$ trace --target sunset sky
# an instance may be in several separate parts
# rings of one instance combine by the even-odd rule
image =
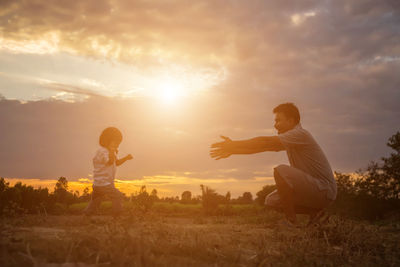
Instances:
[[[200,194],[200,184],[205,184],[223,194],[230,191],[235,198],[246,190],[256,194],[263,185],[273,183],[272,167],[288,161],[284,152],[237,156],[218,161],[209,158],[209,145],[218,141],[221,134],[237,139],[274,134],[272,109],[282,102],[294,102],[300,109],[303,127],[310,131],[324,150],[334,171],[353,172],[390,153],[386,143],[388,138],[400,129],[400,2],[392,0],[377,1],[373,0],[273,1],[177,1],[95,0],[91,1],[39,0],[2,0],[0,4],[0,175],[12,182],[23,179],[28,184],[52,187],[57,177],[64,176],[78,189],[91,184],[92,158],[98,146],[98,136],[107,126],[116,126],[122,131],[124,139],[120,147],[120,156],[131,153],[135,159],[118,168],[117,184],[122,191],[131,192],[144,185],[149,189],[156,188],[162,196],[180,195],[185,189]]]

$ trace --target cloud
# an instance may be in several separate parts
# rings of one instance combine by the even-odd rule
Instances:
[[[210,1],[195,3],[183,1],[162,1],[82,1],[76,4],[65,1],[8,1],[2,2],[3,18],[0,22],[3,39],[24,44],[37,40],[52,40],[58,51],[65,51],[79,55],[123,62],[149,69],[155,69],[161,66],[169,68],[173,65],[192,66],[194,71],[207,68],[216,70],[226,69],[229,77],[224,84],[216,89],[239,99],[244,95],[252,101],[250,94],[261,100],[257,95],[264,93],[274,102],[289,98],[296,100],[306,94],[321,101],[327,90],[342,90],[352,86],[363,77],[370,75],[371,68],[366,67],[364,63],[379,58],[397,58],[400,54],[400,37],[398,33],[400,8],[396,1],[383,1],[377,6],[373,0],[351,1],[258,1],[232,1],[225,3]],[[399,70],[399,61],[380,61],[373,65],[386,65],[393,70]],[[359,83],[356,90],[372,91]],[[294,17],[298,24],[293,26]]]
[[[10,83],[14,85],[29,87],[33,89],[43,89],[47,91],[56,92],[56,94],[51,96],[53,99],[64,100],[64,101],[73,102],[78,100],[82,101],[90,97],[103,97],[107,96],[107,91],[102,88],[104,90],[98,90],[99,84],[84,78],[83,82],[88,86],[86,87],[96,88],[94,89],[90,89],[75,85],[71,84],[66,84],[57,82],[47,79],[31,76],[31,75],[0,72],[0,77],[4,78],[3,79],[3,87],[4,85],[4,81],[8,81]]]
[[[335,170],[352,171],[389,152],[385,145],[388,137],[398,130],[400,111],[399,105],[400,63],[400,8],[396,1],[380,1],[379,6],[374,0],[346,1],[190,1],[45,1],[34,0],[30,1],[1,1],[0,9],[1,50],[16,53],[69,53],[78,57],[99,59],[127,64],[149,73],[160,68],[171,70],[173,66],[184,67],[194,73],[203,71],[224,72],[224,78],[213,84],[208,95],[187,100],[177,112],[168,112],[148,98],[124,100],[113,98],[99,87],[68,85],[73,83],[54,81],[45,86],[59,93],[92,96],[83,103],[66,103],[59,101],[18,102],[4,99],[0,100],[0,123],[8,128],[2,132],[0,158],[2,162],[0,173],[10,176],[53,177],[59,172],[72,177],[81,177],[90,172],[90,153],[95,149],[97,136],[104,126],[119,125],[129,137],[124,143],[137,154],[137,163],[119,170],[122,176],[132,178],[163,174],[168,171],[196,173],[197,177],[215,178],[220,175],[237,179],[244,179],[255,176],[252,171],[267,172],[256,177],[270,177],[270,167],[287,159],[282,155],[261,155],[238,157],[216,163],[208,159],[208,147],[221,133],[237,138],[274,134],[271,109],[279,103],[291,101],[299,106],[304,126],[310,130],[325,150]],[[217,170],[235,168],[239,171],[227,175]],[[38,149],[26,151],[32,144],[38,144]],[[101,75],[116,75],[102,71]],[[94,84],[100,80],[90,77]]]
[[[47,89],[52,91],[69,93],[87,96],[94,96],[98,97],[103,95],[92,90],[72,85],[63,84],[52,82],[48,82],[44,83],[41,83],[41,86]]]
[[[46,1],[35,0],[33,1],[2,1],[3,18],[0,22],[4,40],[26,43],[37,40],[50,42],[58,49],[95,57],[113,59],[146,66],[175,62],[185,64],[216,65],[245,60],[250,61],[262,55],[261,60],[271,58],[263,63],[271,66],[275,61],[307,64],[306,58],[315,61],[314,67],[327,60],[332,64],[339,59],[343,60],[346,55],[349,61],[374,53],[388,54],[392,53],[390,46],[385,48],[376,44],[384,40],[393,47],[400,39],[395,33],[399,10],[388,1],[383,1],[380,6],[371,1],[298,1],[294,4],[290,1],[253,1],[249,2],[235,1],[220,3],[213,1],[192,2],[180,1],[106,1],[83,1],[76,3],[65,1]],[[301,24],[301,28],[292,27],[293,18]],[[324,52],[324,57],[314,51],[315,47]]]

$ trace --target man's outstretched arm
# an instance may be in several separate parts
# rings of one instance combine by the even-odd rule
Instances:
[[[233,154],[251,154],[263,152],[268,151],[280,151],[285,149],[277,136],[269,136],[257,137],[250,139],[246,140],[234,141],[227,137],[220,136],[225,140],[221,142],[215,143],[211,146],[210,157],[217,159],[226,158]]]

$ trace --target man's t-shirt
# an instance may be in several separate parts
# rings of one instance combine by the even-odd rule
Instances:
[[[331,167],[325,155],[320,147],[309,132],[302,128],[301,124],[297,124],[293,129],[278,135],[278,137],[285,148],[287,152],[288,158],[291,166],[301,170],[314,178],[317,185],[320,190],[327,190],[327,198],[332,200],[336,199],[337,189],[336,184]]]

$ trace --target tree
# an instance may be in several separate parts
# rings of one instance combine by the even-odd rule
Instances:
[[[331,208],[339,213],[354,217],[370,219],[382,218],[387,214],[400,209],[400,132],[389,138],[387,145],[394,150],[389,157],[383,157],[381,162],[371,162],[365,170],[359,170],[355,175],[343,174],[335,172],[337,187],[337,198]]]
[[[68,191],[68,182],[66,177],[59,177],[59,178],[56,184],[54,189],[55,191],[58,190],[64,190]]]
[[[81,196],[79,198],[80,201],[85,201],[85,202],[90,200],[91,196],[90,195],[90,191],[89,187],[85,187],[83,191]]]
[[[0,194],[6,191],[7,188],[9,187],[9,183],[5,181],[5,180],[2,176],[0,179]]]
[[[136,195],[132,195],[131,198],[132,201],[136,207],[136,208],[145,213],[146,212],[150,210],[153,205],[154,201],[154,200],[148,193],[144,184]]]
[[[229,203],[231,199],[231,195],[230,191],[228,191],[225,196],[225,198],[227,202],[228,203]]]
[[[69,205],[73,203],[77,197],[72,193],[68,191],[68,182],[67,178],[63,177],[59,177],[59,178],[54,188],[53,196],[56,202],[66,205]]]
[[[236,199],[233,200],[233,203],[242,204],[251,204],[253,202],[253,198],[251,193],[249,192],[244,192],[242,196],[240,196]]]
[[[89,187],[85,187],[83,191],[83,192],[82,196],[86,196],[90,195],[90,194],[89,190],[90,191]]]
[[[396,199],[400,199],[400,132],[397,132],[396,134],[389,138],[387,145],[395,151],[393,154],[392,152],[389,158],[382,157],[383,162],[382,171],[385,175],[387,180],[387,185],[388,195]]]
[[[191,202],[192,197],[192,193],[189,191],[184,191],[181,196],[181,202],[185,204],[187,204]]]
[[[263,205],[265,204],[265,200],[266,196],[272,192],[276,189],[276,185],[265,185],[262,189],[262,190],[256,193],[256,197],[257,196],[255,200],[259,205]]]
[[[365,171],[359,171],[360,179],[357,180],[355,185],[357,188],[359,194],[366,194],[378,199],[400,199],[400,132],[398,132],[389,138],[387,145],[394,150],[389,157],[382,157],[382,162],[371,162],[367,167]]]
[[[219,203],[220,204],[225,204],[226,200],[225,196],[218,194],[215,190],[203,185],[200,185],[202,193],[202,205],[204,210],[206,214],[213,214],[217,211]]]
[[[158,201],[159,199],[158,194],[157,196],[158,193],[156,189],[153,189],[151,192],[150,197],[151,197],[153,201]]]
[[[40,209],[48,207],[50,203],[49,199],[48,188],[40,188],[36,189],[31,186],[26,185],[18,182],[13,186],[9,186],[9,183],[6,182],[4,178],[0,178],[0,213],[14,214],[23,213],[21,212],[36,213]]]
[[[157,193],[158,193],[156,189],[153,189],[151,192],[151,196],[157,197]]]
[[[248,203],[248,204],[252,203],[253,199],[253,197],[251,193],[252,192],[244,192],[242,196],[242,200],[244,203]]]

